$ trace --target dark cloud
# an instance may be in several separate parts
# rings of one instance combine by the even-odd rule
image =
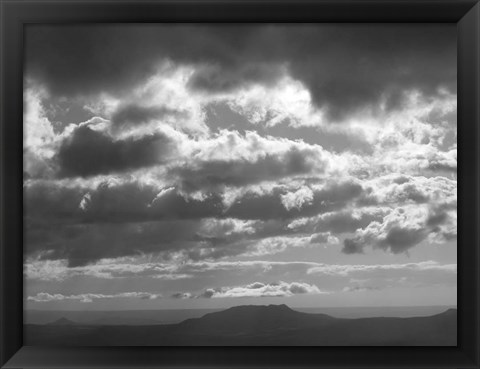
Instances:
[[[381,248],[390,250],[393,254],[401,253],[416,245],[425,239],[429,232],[425,229],[420,229],[404,228],[400,227],[394,227],[389,230],[385,238],[378,242],[378,246]]]
[[[457,163],[455,162],[451,163],[433,162],[428,165],[427,169],[428,169],[435,172],[441,172],[457,174]]]
[[[448,216],[447,212],[442,211],[438,211],[430,214],[426,222],[427,226],[434,227],[435,227],[443,223],[447,220]]]
[[[155,186],[143,185],[134,181],[130,182],[118,183],[112,180],[103,182],[94,189],[78,187],[66,187],[59,184],[48,182],[44,183],[40,182],[27,184],[24,189],[25,203],[27,216],[36,219],[48,219],[54,221],[65,221],[87,223],[100,223],[104,222],[113,223],[141,222],[155,220],[197,219],[221,216],[223,209],[222,199],[217,195],[212,195],[203,200],[187,199],[172,188],[164,191]]]
[[[378,102],[382,98],[386,98],[386,109],[393,109],[401,107],[404,99],[403,92],[408,89],[416,89],[430,96],[436,95],[440,86],[455,92],[456,88],[456,31],[453,27],[431,26],[418,26],[411,28],[406,25],[387,26],[377,27],[369,25],[345,27],[342,25],[338,34],[332,28],[329,40],[315,40],[313,33],[306,34],[305,49],[309,45],[315,56],[310,58],[300,58],[292,66],[293,74],[306,83],[316,103],[327,107],[332,118],[341,119],[358,108]]]
[[[32,227],[27,232],[28,247],[26,251],[30,254],[40,251],[48,251],[42,258],[52,260],[67,259],[69,267],[82,266],[103,258],[110,258],[139,255],[146,253],[156,253],[182,250],[195,246],[194,236],[201,223],[197,221],[166,221],[160,222],[126,223],[75,224],[63,225],[45,224],[39,227]]]
[[[346,254],[350,254],[363,253],[363,247],[364,247],[363,243],[358,240],[352,239],[345,239],[344,242],[344,246],[342,250],[342,252]]]
[[[155,119],[161,119],[167,117],[179,118],[188,116],[188,111],[182,111],[162,106],[143,106],[135,104],[129,104],[118,108],[112,115],[111,120],[114,130],[120,130],[132,126],[141,125]]]
[[[115,140],[104,133],[95,130],[87,126],[80,126],[67,138],[63,142],[58,151],[56,157],[59,167],[59,177],[83,177],[120,172],[150,166],[161,163],[172,147],[168,138],[158,133],[137,138],[130,138],[122,140]]]
[[[235,256],[246,252],[254,246],[255,242],[261,236],[255,233],[241,232],[221,236],[209,235],[205,222],[201,219],[186,219],[117,223],[113,222],[93,223],[76,223],[54,222],[34,220],[29,218],[25,220],[26,255],[40,255],[42,259],[49,260],[67,259],[69,267],[82,266],[95,262],[103,258],[113,258],[129,256],[138,256],[146,254],[158,254],[167,262],[177,253],[175,257],[193,261],[217,259],[228,256]]]
[[[175,168],[171,171],[171,175],[175,176],[181,185],[182,189],[188,191],[194,191],[202,189],[213,190],[223,186],[231,186],[236,187],[303,174],[307,174],[313,170],[314,166],[319,166],[321,161],[314,162],[315,152],[308,150],[301,150],[296,148],[292,148],[283,155],[274,155],[268,154],[253,161],[239,159],[231,160],[215,160],[202,162],[197,164],[192,167],[185,167]]]
[[[69,187],[63,186],[57,183],[45,182],[35,182],[24,185],[24,200],[26,216],[30,218],[39,219],[54,219],[58,220],[71,218],[78,214],[80,203],[87,190],[77,187]]]
[[[257,64],[242,66],[238,65],[228,66],[221,66],[219,65],[202,68],[195,72],[189,84],[192,88],[215,93],[228,92],[250,84],[259,81],[267,85],[273,84],[281,75],[281,67],[274,65],[261,62]]]
[[[70,267],[84,265],[105,258],[111,258],[143,254],[180,251],[185,252],[187,257],[195,258],[216,258],[222,254],[241,253],[246,247],[229,250],[224,249],[236,239],[214,237],[202,234],[202,219],[221,215],[221,199],[213,198],[202,201],[191,199],[187,200],[175,191],[162,192],[154,186],[142,186],[135,182],[117,183],[113,181],[106,181],[94,189],[88,189],[76,187],[69,188],[53,183],[28,183],[25,188],[25,199],[26,213],[25,222],[26,256],[41,252],[44,259],[67,259]]]
[[[198,298],[212,298],[216,292],[216,290],[211,288],[204,290],[199,296],[198,294]]]
[[[242,254],[251,249],[258,240],[281,235],[291,235],[305,230],[288,228],[289,219],[310,215],[330,209],[344,206],[361,192],[361,188],[352,183],[332,184],[314,195],[314,203],[304,209],[286,209],[281,201],[282,190],[277,190],[271,195],[245,196],[227,210],[220,196],[213,194],[202,200],[187,199],[172,188],[163,190],[151,185],[141,185],[135,181],[123,183],[108,179],[93,189],[77,187],[66,187],[50,182],[33,182],[25,185],[25,197],[26,215],[25,222],[26,254],[30,255],[43,251],[43,257],[49,259],[67,259],[70,266],[84,265],[100,259],[151,253],[172,252],[182,252],[185,257],[191,260],[215,259]],[[235,230],[234,221],[225,218],[255,219],[245,230]],[[213,228],[208,227],[206,222],[221,222]],[[321,226],[328,227],[328,221]],[[327,205],[324,199],[330,199]]]
[[[138,32],[128,32],[130,27],[102,26],[43,26],[31,26],[26,33],[26,63],[27,75],[45,83],[53,95],[74,97],[107,92],[119,93],[135,86],[154,71],[154,58],[155,54],[151,48],[139,41],[136,36],[141,36]]]
[[[411,181],[411,178],[406,176],[400,175],[400,176],[393,179],[392,182],[397,184],[399,185],[403,185],[401,184],[407,183]]]
[[[376,234],[370,234],[366,236],[361,235],[351,238],[344,239],[344,246],[342,250],[343,253],[348,254],[363,253],[366,246],[370,246],[392,252],[394,254],[404,253],[424,240],[425,240],[430,232],[427,228],[414,228],[406,226],[398,225],[392,227],[385,232],[379,232]]]
[[[362,194],[362,188],[358,184],[349,182],[337,184],[333,183],[321,190],[314,192],[312,202],[300,208],[286,209],[282,202],[281,195],[287,192],[282,187],[274,188],[271,193],[261,194],[249,193],[239,198],[230,206],[226,207],[220,194],[207,192],[204,199],[186,198],[174,188],[161,189],[154,185],[139,184],[136,180],[124,182],[113,180],[106,180],[93,189],[78,187],[67,187],[51,182],[35,182],[27,184],[24,189],[27,215],[32,218],[88,223],[103,222],[138,222],[158,220],[216,218],[232,218],[263,221],[262,235],[273,235],[286,225],[282,220],[311,216],[334,211],[341,211],[326,215],[316,226],[315,232],[329,231],[340,232],[364,225],[372,218],[365,216],[355,217],[350,213],[341,210]]]
[[[171,298],[178,299],[188,299],[193,297],[190,293],[186,292],[176,292],[178,293],[173,293],[171,296]]]
[[[187,64],[197,64],[204,67],[217,65],[223,67],[238,65],[239,51],[248,49],[250,41],[258,31],[258,27],[224,26],[219,29],[213,26],[173,25],[121,25],[58,26],[42,25],[29,26],[26,39],[26,66],[28,76],[44,82],[53,94],[63,96],[84,96],[104,92],[119,95],[142,83],[145,79],[156,72],[160,61],[167,59]],[[256,68],[248,67],[245,71],[258,79],[259,74],[251,71]],[[204,68],[203,72],[209,72],[210,68]]]
[[[166,25],[118,26],[114,25],[62,26],[33,25],[28,27],[26,34],[27,51],[26,60],[27,75],[46,84],[53,94],[70,96],[94,94],[103,91],[119,95],[139,84],[154,72],[159,62],[166,59],[197,66],[190,82],[192,88],[213,92],[233,90],[250,83],[272,83],[278,76],[282,66],[286,67],[294,77],[300,80],[309,88],[314,102],[327,109],[331,118],[340,119],[362,107],[378,103],[383,98],[388,109],[401,108],[404,90],[415,89],[435,97],[440,87],[456,92],[456,25],[399,25],[214,25]]]
[[[449,211],[457,211],[457,206],[456,202],[452,203],[439,204],[431,208],[428,216],[426,222],[426,224],[431,230],[439,235],[442,240],[449,241],[456,240],[457,236],[457,232],[456,221],[454,227],[445,227],[445,225],[452,224],[452,220]]]

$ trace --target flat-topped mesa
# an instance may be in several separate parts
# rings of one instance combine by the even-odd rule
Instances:
[[[321,325],[332,322],[335,318],[322,314],[309,314],[300,312],[293,310],[286,305],[248,305],[232,307],[228,309],[218,312],[210,313],[200,318],[194,319],[189,319],[179,324],[182,329],[189,329],[192,331],[208,329],[209,331],[222,332],[224,333],[229,332],[233,333],[266,331],[282,329],[299,329],[309,327],[316,325]]]
[[[49,325],[64,326],[75,325],[76,323],[66,318],[63,317],[47,324]]]

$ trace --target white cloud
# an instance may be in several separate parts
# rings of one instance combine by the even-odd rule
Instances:
[[[449,209],[449,206],[439,205],[436,208],[429,205],[418,205],[408,205],[392,209],[381,221],[376,221],[372,222],[365,228],[357,230],[352,238],[348,238],[344,242],[343,252],[348,254],[357,253],[362,253],[368,245],[395,253],[402,253],[413,247],[426,239],[430,234],[433,239],[447,240],[456,238],[456,209]]]
[[[146,124],[132,126],[119,132],[114,132],[120,137],[131,135],[144,135],[163,127],[171,127],[176,130],[197,136],[207,134],[208,128],[204,122],[205,116],[203,110],[205,96],[191,92],[188,86],[188,80],[194,72],[192,67],[174,65],[168,60],[158,66],[156,73],[147,80],[144,84],[131,89],[129,94],[120,98],[104,94],[93,101],[89,101],[86,107],[94,113],[109,119],[126,103],[130,105],[137,105],[149,108],[156,108],[160,107],[174,111],[180,110],[186,114],[163,116],[159,119],[154,119]]]
[[[287,210],[291,210],[293,208],[301,209],[304,204],[310,204],[313,200],[314,194],[310,188],[304,186],[296,191],[294,192],[289,192],[281,196],[282,205],[283,204]]]
[[[305,236],[303,237],[286,237],[281,236],[277,237],[271,237],[263,239],[257,242],[253,242],[248,248],[244,256],[261,256],[274,254],[282,252],[289,248],[302,247],[306,247],[310,246],[310,237]]]
[[[47,117],[42,102],[47,96],[47,92],[38,86],[29,85],[24,92],[25,107],[23,120],[24,128],[24,147],[35,152],[37,154],[44,156],[51,156],[53,152],[49,145],[52,144],[55,138],[55,134],[51,123]]]
[[[370,198],[379,204],[388,205],[404,205],[408,203],[447,203],[451,205],[456,205],[457,199],[457,180],[441,176],[428,177],[394,173],[387,175],[381,176],[370,180],[364,181],[364,185],[367,189],[371,189]]]
[[[134,258],[128,258],[107,259],[103,259],[94,264],[90,264],[85,266],[68,267],[68,261],[64,259],[58,260],[28,260],[24,266],[24,273],[27,279],[35,280],[54,281],[62,281],[71,278],[81,276],[103,279],[144,278],[153,278],[161,280],[172,280],[193,278],[191,274],[178,272],[177,268],[173,263],[147,262],[142,257]]]
[[[53,294],[41,292],[33,296],[28,296],[27,300],[37,302],[45,302],[60,301],[73,300],[78,301],[82,303],[90,303],[95,300],[102,299],[133,298],[144,299],[156,299],[162,296],[159,294],[154,294],[146,292],[128,292],[113,294],[101,294],[89,293],[74,295]]]
[[[299,126],[319,126],[324,124],[324,113],[313,105],[309,90],[299,81],[285,75],[285,77],[272,86],[253,85],[240,91],[234,96],[227,98],[232,109],[247,117],[252,124],[260,124],[268,126],[274,126],[282,123],[286,123],[294,127]]]
[[[255,282],[244,286],[234,287],[224,287],[217,289],[207,289],[198,297],[217,298],[229,298],[252,297],[289,297],[298,294],[313,294],[328,293],[323,291],[319,290],[317,286],[308,283],[294,282],[289,283],[281,281],[277,283],[269,283]]]
[[[433,272],[452,273],[456,274],[457,264],[442,264],[432,260],[413,263],[397,264],[374,264],[370,265],[358,264],[329,264],[305,261],[280,261],[258,260],[236,261],[219,261],[185,262],[173,259],[168,262],[157,262],[150,260],[151,256],[143,256],[101,260],[95,264],[79,267],[67,267],[67,260],[29,260],[24,267],[24,273],[27,279],[31,280],[52,281],[62,281],[81,276],[101,279],[150,278],[164,280],[192,279],[204,275],[210,276],[219,271],[232,271],[244,273],[248,276],[257,271],[265,273],[271,272],[274,268],[277,273],[296,272],[300,275],[311,274],[322,274],[332,276],[344,277],[354,274],[374,274],[380,272],[395,271],[402,274],[414,272]]]
[[[320,274],[346,276],[356,273],[371,273],[381,271],[393,271],[412,272],[419,271],[417,272],[432,271],[440,271],[450,273],[457,273],[457,264],[443,264],[433,261],[422,261],[424,262],[399,264],[379,264],[365,265],[357,264],[345,265],[325,264],[312,267],[307,270],[307,274]]]

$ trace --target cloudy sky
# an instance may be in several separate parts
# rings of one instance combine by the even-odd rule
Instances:
[[[457,188],[456,25],[169,25],[28,26],[26,33],[24,107],[25,298],[29,309],[146,309],[222,307],[244,304],[286,303],[291,306],[364,306],[456,304],[457,256]]]

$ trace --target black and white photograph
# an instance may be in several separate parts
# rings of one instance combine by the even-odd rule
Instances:
[[[179,23],[93,24],[30,24],[25,27],[23,95],[23,220],[24,344],[31,346],[457,346],[457,28],[455,23],[377,24],[331,23]]]

